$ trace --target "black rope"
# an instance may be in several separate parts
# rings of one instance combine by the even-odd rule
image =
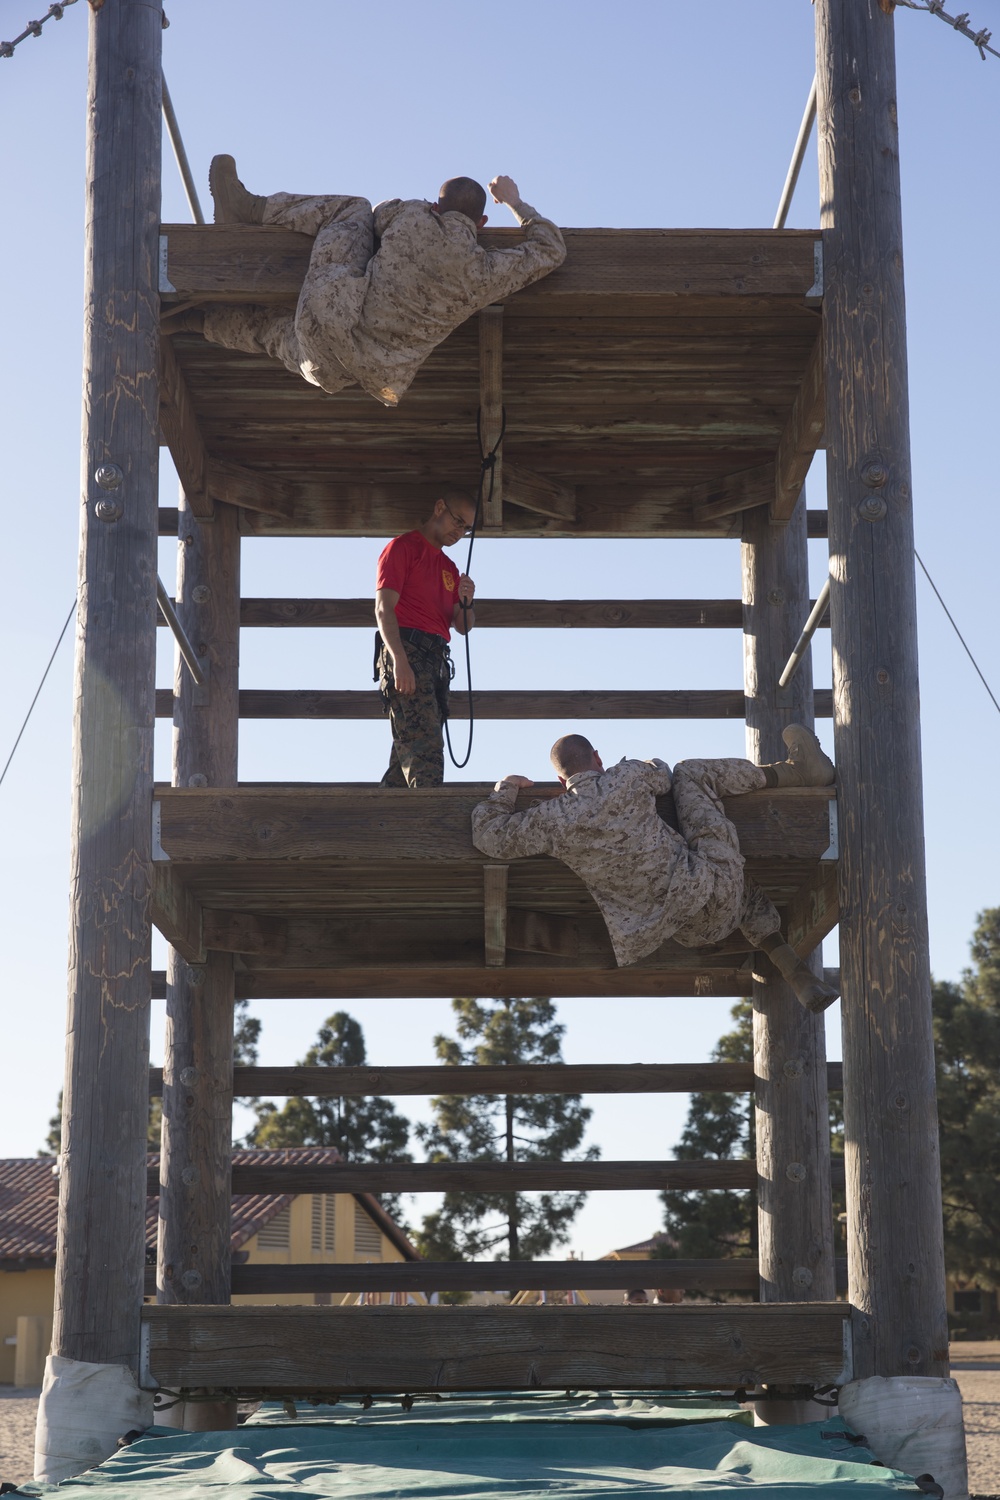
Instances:
[[[25,731],[60,646],[77,606],[76,598],[74,600],[41,678],[11,751],[0,775],[0,786],[5,778]]]
[[[487,477],[489,475],[489,486],[486,495],[487,504],[493,500],[496,461],[505,434],[506,424],[506,410],[502,406],[500,433],[493,447],[487,452],[483,446],[482,431],[482,408],[477,411],[477,436],[480,450],[481,464],[473,523],[469,535],[469,545],[465,569],[465,574],[471,576],[471,560],[482,508]],[[472,753],[474,733],[474,715],[468,613],[470,606],[460,600],[465,622],[464,634],[467,680],[469,735],[466,753],[461,761],[457,760],[451,741],[447,714],[444,719],[444,732],[449,756],[456,769],[463,769],[468,763]]]

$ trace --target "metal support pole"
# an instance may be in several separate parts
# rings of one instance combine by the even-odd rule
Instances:
[[[204,686],[206,679],[194,649],[175,611],[171,600],[161,579],[157,575],[157,599],[160,610],[176,641],[180,654],[196,685]]]
[[[205,220],[175,113],[165,77],[162,78],[162,113],[190,209],[195,222],[200,225],[205,224]]]
[[[791,205],[808,143],[816,117],[817,107],[817,81],[814,75],[806,106],[773,225],[774,229],[784,229]]]
[[[792,679],[829,605],[831,586],[829,576],[824,583],[816,602],[806,621],[796,644],[778,680],[779,689],[785,689]]]

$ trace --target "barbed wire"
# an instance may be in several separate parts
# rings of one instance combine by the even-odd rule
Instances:
[[[962,13],[952,18],[944,9],[943,0],[896,0],[896,3],[911,9],[928,12],[938,17],[973,42],[979,51],[981,59],[985,61],[986,51],[999,58],[1000,51],[988,45],[993,33],[985,27],[975,32],[969,24],[969,13]]]
[[[0,41],[0,58],[9,58],[13,56],[15,48],[30,36],[41,37],[43,24],[52,19],[61,20],[65,9],[70,5],[77,3],[77,0],[58,0],[58,3],[52,3],[47,12],[40,20],[27,21],[25,30],[11,41]]]

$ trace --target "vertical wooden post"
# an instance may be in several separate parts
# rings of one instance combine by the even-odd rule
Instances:
[[[492,305],[479,312],[480,426],[480,439],[484,453],[490,452],[501,436],[503,413],[503,305]],[[481,523],[484,528],[501,528],[503,516],[503,457],[502,448],[496,455],[491,486],[487,476]]]
[[[230,1300],[234,967],[232,954],[209,951],[205,965],[190,965],[172,948],[168,961],[157,1289],[159,1302],[227,1304]],[[178,786],[235,786],[237,780],[240,551],[237,509],[219,502],[213,522],[198,522],[182,494],[179,509],[177,611],[207,677],[204,687],[197,687],[178,654],[176,667],[173,781]],[[182,1425],[223,1427],[236,1424],[227,1403],[212,1403],[210,1409],[185,1409]]]
[[[904,298],[892,6],[843,0],[816,0],[819,149],[825,272],[824,312],[836,759],[840,790],[840,926],[844,1045],[844,1095],[850,1297],[861,1313],[856,1325],[855,1372],[858,1376],[944,1375],[949,1368],[925,884]]]
[[[765,984],[755,980],[753,997],[756,1092],[756,1143],[758,1168],[760,1301],[832,1301],[835,1288],[824,1017],[810,1014],[798,1003],[789,985],[774,972]],[[809,611],[806,503],[803,493],[787,526],[770,525],[766,508],[745,512],[743,534],[744,668],[747,709],[747,755],[759,763],[784,759],[787,753],[780,732],[790,722],[813,723],[812,659],[807,654],[787,689],[778,689],[778,679]]]
[[[75,682],[68,1014],[53,1343],[54,1353],[72,1360],[138,1367],[144,1260],[150,972],[151,808],[155,662],[158,428],[158,244],[160,175],[161,7],[157,0],[110,0],[90,15],[81,529]]]

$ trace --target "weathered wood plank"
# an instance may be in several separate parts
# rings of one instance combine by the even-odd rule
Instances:
[[[742,719],[745,714],[744,692],[737,690],[681,690],[653,691],[601,690],[486,690],[472,693],[476,719]],[[378,691],[253,689],[240,691],[240,719],[336,719],[371,720],[384,718],[383,704]],[[172,717],[172,696],[168,690],[156,691],[156,717]],[[469,717],[467,695],[458,692],[452,696],[451,717],[458,720]],[[829,717],[832,713],[832,693],[817,693],[817,715]]]
[[[575,490],[521,465],[507,463],[505,467],[505,496],[509,502],[526,511],[546,517],[571,522],[575,522],[577,511]]]
[[[857,1375],[945,1377],[949,1368],[923,826],[918,671],[898,124],[892,7],[854,5],[848,0],[816,0],[819,158],[827,295],[824,304],[834,679],[837,708],[835,739],[842,800],[840,881],[848,1237],[851,1293],[868,1329]]]
[[[156,786],[162,847],[172,862],[343,860],[425,862],[459,860],[481,865],[487,861],[472,845],[470,819],[473,807],[490,793],[491,783],[399,790],[370,786],[244,786],[232,789]],[[831,788],[762,791],[726,801],[727,814],[739,831],[742,846],[752,860],[819,860],[828,847]],[[520,792],[516,806],[520,809],[559,794],[556,784],[541,784]],[[670,816],[670,799],[659,799],[660,812]]]
[[[770,503],[773,497],[775,478],[775,466],[772,462],[734,473],[717,482],[709,482],[690,494],[692,514],[697,523],[707,522]]]
[[[204,963],[206,955],[203,927],[203,915],[201,907],[191,890],[175,873],[169,864],[157,861],[152,868],[153,877],[151,911],[151,920],[161,934],[189,963],[198,964]]]
[[[196,413],[185,379],[175,356],[171,337],[163,337],[160,342],[160,386],[159,425],[193,514],[209,520],[213,512],[212,500],[207,488],[208,456]]]
[[[825,393],[822,331],[820,332],[789,417],[780,439],[777,452],[774,493],[772,498],[770,516],[773,523],[783,523],[789,520],[798,501],[815,452],[822,447],[825,427]]]
[[[813,282],[813,247],[816,231],[618,229],[564,229],[569,254],[563,266],[511,299],[520,310],[525,303],[539,314],[569,298],[614,297],[618,305],[634,301],[640,310],[652,297],[681,313],[689,299],[741,300],[750,298],[789,299],[798,305]],[[167,275],[179,300],[251,301],[257,303],[296,301],[311,252],[311,239],[273,226],[163,224],[162,232],[167,238]],[[516,245],[524,238],[518,229],[489,229],[480,236],[485,247]]]
[[[240,464],[209,457],[207,462],[206,487],[212,499],[249,510],[287,519],[295,514],[298,489],[294,483],[265,473],[258,472]]]
[[[837,1383],[845,1378],[845,1330],[851,1311],[847,1303],[646,1307],[444,1308],[325,1308],[321,1307],[145,1308],[142,1316],[148,1330],[148,1376],[166,1388],[240,1388],[292,1393],[438,1389],[684,1388]]]
[[[158,0],[121,0],[89,14],[81,521],[73,734],[68,996],[62,1142],[52,1353],[70,1360],[138,1368],[143,1277],[150,975],[152,722],[156,637],[158,410],[158,219],[160,198],[161,6]]]
[[[511,1092],[536,1094],[582,1093],[589,1094],[680,1093],[707,1091],[751,1092],[755,1084],[752,1063],[706,1062],[665,1064],[564,1064],[517,1066],[353,1066],[235,1067],[233,1093],[240,1097],[352,1097],[382,1094],[391,1097],[444,1094],[467,1095]],[[826,1063],[827,1088],[831,1093],[842,1089],[842,1064]],[[156,1096],[162,1086],[162,1069],[150,1068],[150,1096]]]
[[[236,972],[236,998],[275,1000],[310,998],[337,1000],[357,998],[448,998],[461,994],[516,998],[528,994],[544,994],[556,999],[581,996],[613,997],[738,997],[751,993],[753,976],[746,968],[708,969],[697,967],[698,954],[692,954],[692,968],[682,973],[633,966],[625,969],[544,966],[491,968],[483,966],[444,967],[386,964],[381,967],[340,967],[333,969],[261,969]]]
[[[482,309],[478,315],[479,351],[479,432],[482,451],[488,455],[500,441],[503,428],[503,307],[498,305]],[[485,475],[480,523],[486,529],[497,529],[502,526],[504,485],[503,449],[501,444],[494,457],[491,474]]]
[[[791,902],[786,917],[786,936],[789,943],[803,958],[813,951],[841,920],[837,863],[825,862],[820,868],[817,878]]]
[[[742,606],[739,600],[712,599],[704,600],[556,600],[476,598],[476,628],[557,628],[715,629],[742,627]],[[375,611],[371,597],[356,599],[288,599],[244,598],[241,602],[241,627],[338,628],[372,628]],[[518,503],[509,493],[510,503]],[[511,477],[508,467],[508,492]]]
[[[830,1137],[824,1017],[805,1011],[790,987],[766,959],[761,966],[767,978],[754,984],[753,1035],[755,1073],[755,1134],[758,1170],[758,1244],[761,1302],[790,1302],[828,1298],[835,1294],[832,1216],[830,1212]],[[772,525],[765,508],[744,517],[742,552],[745,623],[744,670],[747,693],[747,754],[759,764],[780,760],[787,752],[780,734],[789,723],[813,724],[813,680],[811,659],[804,660],[788,688],[780,689],[777,682],[808,612],[808,554],[804,495],[784,526]],[[808,960],[814,973],[821,972],[821,955],[814,952]]]
[[[507,905],[508,865],[486,864],[483,868],[484,894],[484,941],[485,961],[486,967],[502,967],[506,961],[508,912]]]

